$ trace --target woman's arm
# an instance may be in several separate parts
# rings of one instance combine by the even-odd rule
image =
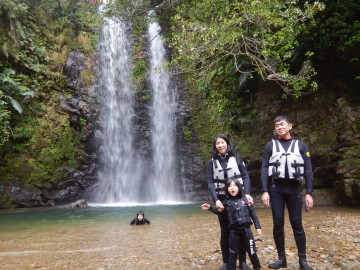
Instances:
[[[212,159],[208,161],[207,170],[207,183],[211,198],[214,201],[212,202],[216,202],[218,199],[215,188],[214,179],[213,165],[213,161]]]

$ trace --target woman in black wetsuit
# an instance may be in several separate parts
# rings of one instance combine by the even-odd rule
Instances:
[[[240,183],[243,185],[245,194],[247,195],[249,203],[252,204],[254,199],[250,196],[251,186],[249,176],[243,160],[234,150],[227,136],[223,134],[219,134],[215,136],[212,149],[213,155],[212,159],[208,161],[207,170],[207,183],[211,198],[215,204],[219,212],[222,212],[218,216],[221,232],[220,244],[223,258],[223,265],[219,270],[227,270],[229,261],[229,235],[228,224],[226,214],[224,211],[224,207],[222,203],[226,199],[225,190],[225,184],[228,179],[239,179]],[[245,270],[249,269],[246,263],[246,252],[244,247],[240,251],[240,261],[241,269]]]

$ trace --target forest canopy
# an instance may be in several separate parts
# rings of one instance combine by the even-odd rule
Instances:
[[[316,73],[309,60],[314,52],[310,51],[304,52],[301,68],[295,71],[291,70],[291,63],[296,54],[300,36],[310,24],[315,24],[314,16],[325,9],[325,4],[316,1],[311,4],[307,2],[301,4],[297,1],[282,1],[276,0],[272,1],[258,0],[234,1],[220,1],[203,0],[199,1],[187,1],[178,7],[178,13],[173,17],[172,45],[177,53],[174,62],[181,67],[183,72],[194,72],[197,80],[209,82],[213,80],[230,61],[235,72],[244,78],[259,76],[264,80],[272,80],[278,82],[287,95],[300,96],[303,92],[316,90],[317,86],[313,78]]]

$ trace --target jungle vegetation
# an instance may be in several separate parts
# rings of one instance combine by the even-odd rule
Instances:
[[[311,95],[323,82],[325,76],[334,76],[336,81],[347,81],[347,95],[349,102],[359,102],[360,51],[358,50],[360,43],[360,4],[354,0],[336,1],[313,1],[253,0],[237,1],[233,0],[221,1],[202,0],[196,1],[179,1],[175,11],[169,11],[172,15],[170,24],[169,41],[173,51],[173,63],[186,80],[194,101],[194,115],[191,125],[195,125],[200,139],[200,147],[204,156],[208,155],[208,150],[212,136],[221,131],[228,133],[238,145],[243,145],[241,153],[247,157],[249,149],[242,143],[243,139],[253,137],[248,131],[256,119],[257,114],[252,105],[253,95],[260,82],[273,81],[283,90],[283,98],[299,99],[304,95]]]
[[[98,32],[100,21],[96,12],[96,1],[77,1],[51,0],[47,1],[29,0],[24,1],[0,0],[0,132],[0,173],[1,183],[16,182],[21,186],[31,185],[36,186],[49,185],[58,179],[57,170],[59,166],[71,166],[76,167],[75,154],[80,147],[77,132],[70,126],[69,116],[57,109],[59,96],[69,97],[77,95],[68,85],[64,72],[64,68],[69,52],[79,50],[86,54],[90,54],[94,52],[97,46]]]

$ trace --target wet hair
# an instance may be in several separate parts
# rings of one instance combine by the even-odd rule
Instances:
[[[274,123],[276,123],[282,120],[286,121],[288,123],[292,123],[289,118],[288,116],[284,115],[278,115],[280,116],[276,116],[274,120]]]
[[[228,137],[224,134],[217,134],[214,138],[212,150],[213,156],[214,159],[218,159],[218,154],[219,154],[216,148],[216,140],[220,138],[224,140],[227,144],[227,154],[228,152],[229,156],[233,156],[235,155],[235,151]]]
[[[228,191],[228,188],[233,181],[237,187],[238,187],[239,191],[237,195],[234,197],[238,197],[240,198],[244,196],[245,196],[244,189],[243,191],[243,186],[238,179],[230,179],[226,182],[225,187],[225,193],[228,197],[232,197]]]
[[[139,215],[143,215],[144,217],[144,212],[141,210],[140,209],[137,213],[137,218]]]

